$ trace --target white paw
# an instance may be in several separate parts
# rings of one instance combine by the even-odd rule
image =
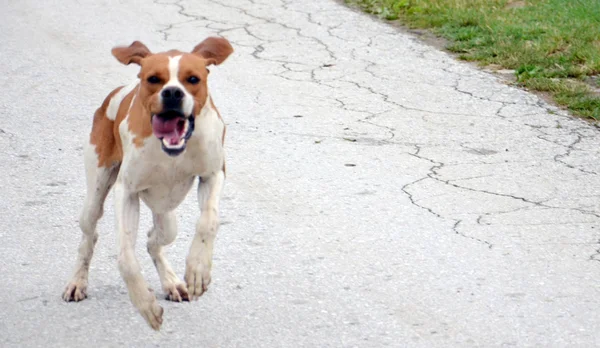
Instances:
[[[187,284],[187,288],[189,295],[190,300],[192,299],[197,300],[206,290],[211,281],[211,277],[210,270],[211,266],[210,261],[198,261],[198,258],[188,258],[186,265],[185,278],[184,278]]]
[[[186,284],[182,282],[177,282],[179,283],[170,284],[163,287],[163,289],[167,295],[168,300],[176,302],[189,301],[189,296]]]
[[[64,293],[63,291],[62,299],[68,302],[73,301],[78,302],[87,298],[87,281],[82,279],[74,280],[69,283],[66,287]]]
[[[137,306],[140,313],[152,329],[158,331],[163,321],[162,316],[164,311],[162,307],[158,303],[156,299],[150,291],[151,298],[144,301],[139,305]]]

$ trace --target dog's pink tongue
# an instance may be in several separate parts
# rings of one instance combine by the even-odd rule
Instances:
[[[176,144],[179,142],[180,138],[177,130],[178,118],[168,119],[170,120],[164,120],[158,117],[153,117],[152,122],[153,134],[159,138],[164,138],[168,140],[172,144]]]

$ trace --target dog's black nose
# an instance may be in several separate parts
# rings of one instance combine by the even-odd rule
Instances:
[[[184,92],[180,88],[176,87],[168,87],[163,89],[161,93],[163,104],[165,108],[178,108],[181,104],[182,99],[183,101],[184,96]]]

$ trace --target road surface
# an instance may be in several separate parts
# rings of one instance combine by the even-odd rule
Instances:
[[[498,79],[335,1],[225,0],[140,1],[9,0],[0,5],[0,66],[3,88],[0,97],[0,175],[2,179],[0,207],[1,307],[0,338],[1,347],[158,346],[235,347],[444,347],[496,346],[585,347],[600,346],[600,179],[600,133],[592,124],[569,116],[528,93],[501,83]],[[80,303],[64,303],[60,297],[73,269],[80,234],[77,221],[85,193],[81,145],[88,135],[94,110],[113,87],[130,82],[138,72],[135,66],[123,67],[110,55],[110,48],[140,39],[155,52],[172,48],[190,50],[208,35],[222,35],[231,40],[237,52],[224,64],[211,70],[210,85],[216,103],[227,122],[228,178],[222,203],[222,227],[217,238],[212,285],[198,302],[178,304],[163,300],[157,275],[145,250],[145,234],[150,225],[148,210],[143,208],[137,252],[146,278],[160,296],[165,312],[162,331],[153,333],[131,305],[117,268],[112,195],[108,199],[90,274],[89,299]],[[178,210],[179,236],[167,255],[181,277],[198,210],[193,193]]]

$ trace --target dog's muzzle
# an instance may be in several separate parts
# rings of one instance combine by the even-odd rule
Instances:
[[[191,136],[194,129],[194,119],[193,115],[186,116],[179,112],[171,110],[172,111],[166,111],[152,116],[152,127],[154,135],[161,140],[162,148],[169,156],[176,156],[182,153],[185,149],[187,141]]]
[[[159,113],[153,114],[151,120],[153,132],[156,137],[161,140],[163,151],[172,156],[176,156],[182,153],[185,149],[187,141],[191,136],[194,129],[194,119],[193,115],[186,115],[182,108],[185,93],[179,87],[166,87],[161,92],[161,99],[163,110]]]

